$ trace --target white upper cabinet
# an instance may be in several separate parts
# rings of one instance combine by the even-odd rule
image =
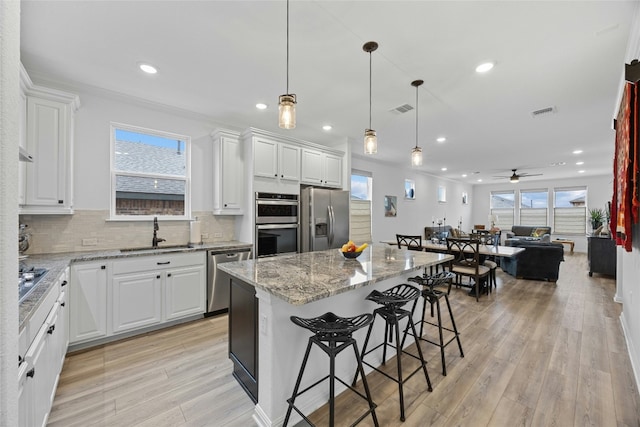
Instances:
[[[21,199],[20,214],[73,214],[73,150],[74,114],[79,106],[79,98],[75,95],[31,84],[26,73],[23,77],[23,96],[26,103],[26,116],[20,120],[24,121],[26,150],[33,156],[33,163],[24,163],[23,170],[20,199]]]
[[[253,147],[254,169],[254,177],[259,177],[277,180],[300,181],[300,148],[293,145],[264,138],[255,138]]]
[[[301,179],[302,183],[319,186],[342,188],[342,157],[315,149],[304,148],[302,151],[302,168]]]
[[[222,130],[218,130],[212,133],[214,152],[214,171],[213,175],[214,203],[213,213],[224,215],[240,215],[244,214],[243,203],[245,193],[244,176],[245,166],[243,148],[239,138],[239,134],[233,132]]]

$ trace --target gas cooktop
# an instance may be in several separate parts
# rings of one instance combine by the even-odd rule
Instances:
[[[42,278],[44,278],[48,270],[43,268],[37,268],[33,267],[25,268],[20,267],[18,275],[19,302],[22,302],[36,287]]]

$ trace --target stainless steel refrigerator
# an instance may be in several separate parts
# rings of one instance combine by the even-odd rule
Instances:
[[[349,240],[349,217],[350,195],[349,191],[314,188],[310,187],[302,189],[301,194],[300,206],[301,240],[301,252],[317,251],[340,247]]]

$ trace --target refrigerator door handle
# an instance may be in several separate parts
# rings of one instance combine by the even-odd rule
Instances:
[[[333,208],[330,204],[328,207],[329,219],[329,246],[332,247],[334,243],[334,231],[335,221]]]

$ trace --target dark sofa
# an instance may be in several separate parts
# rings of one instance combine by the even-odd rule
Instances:
[[[526,249],[514,257],[510,258],[504,257],[501,260],[501,268],[507,273],[518,278],[538,280],[547,280],[555,283],[558,280],[560,263],[564,260],[564,248],[562,244],[512,239],[508,239],[505,243],[509,246],[522,247]]]
[[[424,226],[424,236],[425,240],[430,241],[434,237],[438,237],[441,239],[448,237],[459,237],[466,236],[466,233],[462,232],[459,232],[459,230],[449,225],[444,225],[440,226]],[[446,236],[440,235],[445,231]]]
[[[545,226],[531,226],[513,225],[510,231],[506,231],[507,238],[521,238],[525,237],[540,238],[547,234],[551,234],[551,227]]]

